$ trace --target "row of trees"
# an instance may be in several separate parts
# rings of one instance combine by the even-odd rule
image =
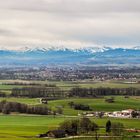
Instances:
[[[76,110],[90,111],[92,111],[92,110],[89,105],[82,104],[71,102],[69,102],[68,105],[72,108]]]
[[[0,97],[6,97],[6,94],[5,93],[0,91]]]
[[[97,124],[93,122],[88,118],[82,118],[79,120],[80,119],[71,120],[67,120],[60,124],[60,125],[59,129],[67,131],[70,135],[75,135],[83,133],[85,133],[94,132],[92,131],[96,132],[99,128]]]
[[[44,84],[42,85],[41,83],[33,82],[8,82],[6,83],[2,83],[2,85],[16,85],[29,86],[38,86],[51,87],[56,87],[56,85],[54,84]]]
[[[53,112],[48,107],[44,106],[30,106],[25,104],[14,102],[8,102],[5,100],[4,100],[0,102],[0,112],[1,112],[5,114],[9,114],[12,112],[24,113],[31,114],[48,115],[53,114]]]
[[[105,88],[101,87],[97,88],[83,88],[77,87],[73,88],[69,91],[64,91],[60,89],[61,88],[55,86],[53,87],[44,87],[38,86],[40,87],[26,87],[20,88],[22,89],[16,88],[12,89],[12,93],[11,96],[18,97],[25,97],[36,98],[40,97],[57,98],[74,97],[95,97],[111,95],[116,95],[133,96],[140,96],[140,89],[134,88]]]
[[[69,96],[72,97],[76,96],[77,97],[96,97],[100,96],[115,95],[123,95],[136,96],[140,96],[140,89],[134,88],[105,88],[101,87],[97,88],[85,88],[75,87],[77,88],[72,88],[69,92]]]
[[[25,97],[34,98],[43,97],[47,97],[51,98],[49,97],[56,98],[61,97],[61,98],[65,96],[60,88],[53,86],[55,87],[49,87],[45,88],[47,87],[43,87],[39,86],[41,87],[24,87],[20,89],[21,88],[16,88],[12,89],[12,91],[11,96],[18,97]]]
[[[96,135],[96,139],[98,139],[97,135],[97,131],[98,131],[100,127],[94,122],[93,122],[88,118],[80,118],[82,119],[68,120],[67,120],[60,124],[60,125],[59,129],[64,130],[70,133],[68,134],[71,135],[86,134],[92,134],[92,133]],[[117,136],[123,136],[124,130],[124,125],[122,123],[118,122],[114,122],[112,123],[109,119],[106,123],[105,130],[106,128],[106,132],[108,135]]]
[[[79,135],[85,136],[83,135],[90,136],[94,136],[93,139],[95,136],[95,140],[99,140],[100,136],[100,133],[99,135],[98,131],[100,128],[97,124],[89,119],[84,117],[85,118],[76,119],[66,120],[60,124],[58,128],[54,130],[51,130],[46,133],[38,135],[39,138],[45,137],[62,138],[68,136],[74,136]],[[115,139],[117,138],[122,139],[124,138],[124,127],[122,123],[117,122],[113,123],[110,120],[106,122],[105,131],[106,129],[106,134],[104,135],[101,134],[102,138],[104,137],[106,140],[106,138],[111,140],[112,138]],[[102,129],[104,128],[102,127],[101,127]],[[86,136],[85,140],[87,138]]]

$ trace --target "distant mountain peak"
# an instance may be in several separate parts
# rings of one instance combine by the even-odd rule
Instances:
[[[0,64],[7,65],[15,64],[19,64],[38,65],[57,64],[83,64],[90,65],[109,64],[140,64],[140,50],[139,46],[129,49],[131,48],[115,48],[109,47],[103,46],[105,47],[88,47],[84,48],[70,49],[66,47],[58,48],[60,47],[47,47],[49,48],[43,47],[33,47],[35,48],[27,47],[22,47],[21,49],[17,50],[12,50],[4,49],[4,48],[0,50]]]
[[[23,47],[17,50],[19,52],[26,52],[41,51],[39,52],[43,51],[41,52],[54,51],[65,51],[63,52],[67,51],[78,52],[83,51],[84,52],[85,51],[90,53],[103,52],[108,50],[112,48],[108,47],[104,47],[106,46],[102,47],[95,47],[97,46],[91,47],[87,47],[75,48],[61,47],[57,47],[51,46],[49,47],[33,47],[35,48],[29,47]]]
[[[0,50],[9,51],[25,52],[29,52],[38,51],[42,52],[53,51],[69,51],[76,52],[85,51],[90,53],[103,52],[109,50],[111,50],[120,49],[124,51],[129,50],[140,50],[140,46],[136,46],[129,48],[131,47],[112,47],[108,46],[110,47],[106,46],[90,46],[84,47],[72,48],[65,46],[67,47],[63,46],[45,46],[41,47],[41,46],[36,47],[28,46],[21,46],[20,48],[20,45],[17,49],[17,47],[13,49],[12,47],[11,49],[7,47],[0,47]]]

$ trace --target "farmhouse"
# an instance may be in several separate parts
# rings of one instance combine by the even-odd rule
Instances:
[[[59,130],[55,129],[57,130],[51,130],[46,133],[37,135],[38,138],[46,138],[44,137],[49,138],[63,138],[69,135],[68,134],[68,133],[71,134],[73,133],[67,132],[63,130]]]
[[[126,116],[130,116],[131,118],[131,115],[134,110],[132,109],[127,109],[129,110],[124,110],[120,111],[122,112],[122,115]]]
[[[108,112],[85,112],[81,115],[83,115],[87,117],[104,117],[102,116],[106,117],[110,117],[123,118],[134,118],[134,116],[135,115],[135,118],[140,118],[140,111],[136,111],[132,109],[129,109],[120,111]],[[134,113],[133,112],[135,113],[136,114],[132,114]],[[79,113],[78,115],[80,115]]]
[[[103,117],[105,113],[106,112],[84,112],[81,114],[85,116],[88,117]],[[78,116],[82,115],[80,114],[78,114]]]
[[[56,138],[62,138],[67,136],[67,135],[66,131],[62,130],[51,130],[53,131],[49,131],[46,133],[47,137]]]
[[[131,132],[140,133],[140,130],[138,129],[126,129],[126,131]]]
[[[109,112],[105,113],[106,116],[111,117],[124,118],[132,118],[132,112],[135,110],[131,109],[126,109],[128,110],[117,111],[111,112],[113,113]]]
[[[47,98],[41,98],[40,101],[40,103],[45,104],[47,104],[47,100],[48,102]]]

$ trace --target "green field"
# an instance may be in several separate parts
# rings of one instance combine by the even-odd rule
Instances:
[[[64,89],[68,89],[68,90],[72,88],[73,87],[77,86],[82,87],[87,87],[85,88],[91,87],[95,88],[102,87],[119,88],[127,88],[129,87],[140,88],[140,83],[132,83],[134,84],[128,83],[123,83],[126,81],[101,81],[103,82],[96,81],[98,82],[90,81],[32,81],[16,80],[0,80],[0,89],[11,89],[16,87],[20,88],[24,86],[16,85],[5,85],[1,83],[7,83],[22,82],[27,82],[42,84],[55,84],[61,88]]]
[[[0,101],[4,100],[14,102],[18,102],[27,104],[31,105],[35,105],[40,104],[39,99],[37,98],[21,98],[7,97],[0,97]]]
[[[34,138],[37,134],[44,133],[48,130],[51,129],[52,129],[58,126],[58,124],[64,120],[63,118],[59,118],[53,119],[52,117],[34,116],[0,116],[0,140],[19,139],[19,140],[29,139],[30,138],[31,140],[36,138]]]
[[[90,87],[94,88],[104,87],[117,88],[127,88],[131,87],[136,88],[140,88],[140,84],[138,83],[129,84],[131,83],[124,83],[122,80],[121,82],[115,81],[106,81],[102,82],[86,81],[72,81],[74,82],[70,81],[32,81],[16,80],[0,80],[0,91],[1,91],[7,94],[10,94],[12,89],[15,88],[21,88],[26,86],[22,85],[6,85],[3,83],[8,83],[23,82],[40,84],[44,85],[45,84],[54,84],[61,88],[61,89],[66,91],[72,89],[74,87],[92,88]]]
[[[0,118],[0,140],[9,140],[9,139],[13,140],[17,139],[20,140],[24,140],[28,139],[32,140],[36,140],[39,138],[35,138],[36,135],[41,133],[45,133],[47,131],[51,129],[54,129],[58,127],[60,123],[67,119],[71,119],[70,118],[62,117],[56,117],[56,118],[49,116],[51,117],[41,116],[22,116],[14,115],[16,116],[10,115],[1,115]],[[126,128],[140,128],[140,121],[136,119],[111,119],[112,122],[122,122]],[[108,120],[107,118],[101,119],[94,119],[93,117],[92,121],[96,122],[99,126],[105,126],[106,121]],[[100,130],[99,133],[105,133],[105,130]]]
[[[3,90],[10,90],[14,88],[22,88],[24,86],[16,85],[0,85],[0,89]]]
[[[105,102],[105,99],[104,98],[98,99],[94,98],[96,99],[84,99],[80,98],[74,99],[68,99],[60,100],[50,101],[49,100],[48,105],[53,108],[58,106],[62,106],[64,111],[64,114],[67,115],[76,115],[79,114],[77,113],[82,111],[79,111],[78,111],[70,108],[68,104],[68,102],[72,101],[76,103],[86,104],[90,106],[93,110],[94,111],[120,111],[120,110],[132,108],[133,109],[140,109],[140,98],[136,97],[132,97],[128,98],[127,99],[121,96],[117,96],[119,97],[115,97],[115,102],[113,103],[109,103]],[[106,98],[108,98],[107,96]]]
[[[90,87],[94,88],[103,87],[118,88],[127,88],[129,87],[140,88],[140,84],[138,83],[130,84],[132,83],[125,83],[122,81],[123,82],[111,81],[98,82],[88,81],[82,81],[84,82],[78,81],[73,81],[75,82],[67,81],[60,81],[62,82],[58,81],[59,82],[55,81],[53,82],[47,81],[43,83],[45,83],[48,82],[46,83],[56,84],[56,85],[65,89],[70,89],[75,86],[90,88]]]
[[[136,97],[124,98],[123,96],[119,96],[115,97],[115,102],[113,103],[109,103],[105,102],[105,98],[109,98],[108,96],[104,98],[95,99],[97,98],[89,99],[77,98],[58,100],[48,101],[47,107],[48,106],[54,110],[59,106],[59,107],[61,106],[63,110],[64,115],[76,115],[83,111],[75,110],[69,107],[68,103],[72,101],[76,103],[85,104],[90,106],[93,110],[94,111],[120,111],[124,109],[130,109],[128,108],[135,109],[140,109],[140,97]],[[4,100],[11,101],[15,102],[14,101],[22,103],[25,103],[31,105],[39,105],[44,106],[44,104],[40,104],[40,103],[38,98],[0,98],[0,101]]]
[[[64,115],[60,116],[56,116],[56,118],[53,117],[55,116],[43,116],[19,114],[5,115],[0,114],[0,140],[39,140],[41,139],[34,137],[38,134],[43,133],[51,129],[54,129],[58,127],[60,123],[67,119],[69,119],[76,118],[77,114],[83,112],[83,111],[76,110],[72,109],[68,106],[68,102],[72,101],[76,103],[85,104],[90,106],[93,110],[94,111],[117,111],[130,108],[135,109],[140,109],[140,97],[135,97],[125,98],[122,96],[117,96],[113,98],[115,98],[115,102],[113,103],[109,103],[105,102],[105,98],[109,98],[109,96],[102,98],[73,98],[60,100],[48,101],[47,107],[48,106],[53,110],[57,109],[56,108],[61,106],[63,110]],[[95,88],[100,87],[125,88],[131,87],[140,88],[140,84],[128,84],[116,82],[83,82],[70,82],[68,81],[64,82],[60,82],[54,81],[56,82],[44,81],[35,81],[36,83],[47,84],[47,83],[51,84],[55,84],[61,88],[65,90],[69,90],[73,87],[77,86],[82,87],[93,87]],[[47,106],[43,104],[40,104],[40,99],[38,98],[13,98],[9,97],[3,98],[1,96],[0,101],[4,100],[23,103],[30,105],[31,105]],[[136,128],[140,129],[140,120],[136,119],[118,119],[114,118],[116,119],[111,119],[112,122],[120,122],[124,124],[125,128]],[[14,85],[2,85],[2,83],[7,82],[16,82],[13,80],[0,80],[0,90],[10,95],[12,88],[21,88],[24,86]],[[92,120],[100,126],[105,126],[106,122],[109,118],[104,118],[100,119],[96,118],[91,118]],[[92,138],[74,138],[71,140],[95,140]],[[104,134],[105,130],[103,129],[98,131],[100,132],[98,133]],[[101,140],[107,140],[105,139],[98,139]],[[125,139],[123,140],[127,140],[129,139]]]

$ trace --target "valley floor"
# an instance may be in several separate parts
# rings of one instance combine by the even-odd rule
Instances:
[[[106,96],[102,98],[74,98],[59,100],[48,101],[48,105],[41,104],[39,98],[12,98],[8,96],[9,97],[0,97],[0,101],[5,100],[15,102],[25,103],[25,104],[38,106],[48,106],[53,110],[55,110],[58,106],[62,107],[64,115],[60,116],[48,116],[34,115],[18,114],[4,115],[0,114],[0,140],[44,140],[36,137],[39,134],[44,133],[50,130],[57,128],[61,122],[62,123],[65,120],[78,118],[78,113],[81,113],[85,111],[75,110],[68,105],[68,103],[72,101],[76,103],[88,105],[94,110],[92,111],[111,111],[109,112],[116,111],[120,111],[124,109],[130,109],[140,110],[140,97],[135,96],[127,98],[124,98],[124,96],[117,96],[113,98],[115,98],[115,102],[110,104],[110,103],[105,102],[105,98],[110,98],[110,96]],[[125,129],[140,129],[140,119],[132,119],[110,118],[102,118],[102,119],[91,117],[91,120],[98,124],[98,125],[103,128],[99,130],[99,133],[104,136],[105,134],[105,125],[108,120],[111,120],[111,122],[119,122],[124,124]],[[117,88],[117,87],[121,88],[128,87],[132,86],[138,88],[140,84],[130,84],[114,83],[110,83],[106,82],[108,83],[77,83],[78,86],[83,87],[101,87],[99,86],[108,87],[113,87]],[[8,95],[11,93],[12,88],[16,87],[20,88],[23,86],[15,85],[4,85],[0,84],[0,90],[4,92]],[[66,90],[68,90],[72,88],[76,83],[68,82],[51,82],[54,83],[58,86]],[[93,140],[95,139],[90,137],[82,138],[73,138],[72,136],[71,140]],[[133,140],[133,138],[125,138],[122,140]],[[101,138],[98,140],[108,140],[108,138]],[[68,140],[68,138],[65,138],[65,140]],[[119,139],[115,138],[117,139],[115,140],[121,140]],[[135,138],[134,140],[139,140]],[[140,134],[136,134],[136,135],[140,135]],[[0,81],[3,82],[5,81]]]
[[[39,140],[39,138],[36,138],[36,135],[47,132],[48,130],[57,128],[61,122],[62,122],[65,120],[72,119],[72,117],[55,117],[55,118],[52,116],[33,116],[9,115],[0,115],[0,140],[28,140]],[[114,118],[110,119],[113,122],[120,122],[124,124],[125,128],[135,128],[140,129],[140,120],[136,119],[112,119]],[[96,122],[100,127],[104,127],[108,119],[109,118],[104,118],[100,119],[96,118],[92,118],[92,121]],[[101,135],[105,135],[105,129],[103,128],[99,130],[99,132]],[[84,140],[84,138],[77,138],[73,138],[73,140]],[[86,140],[88,140],[87,137]],[[91,139],[90,137],[89,140]]]

